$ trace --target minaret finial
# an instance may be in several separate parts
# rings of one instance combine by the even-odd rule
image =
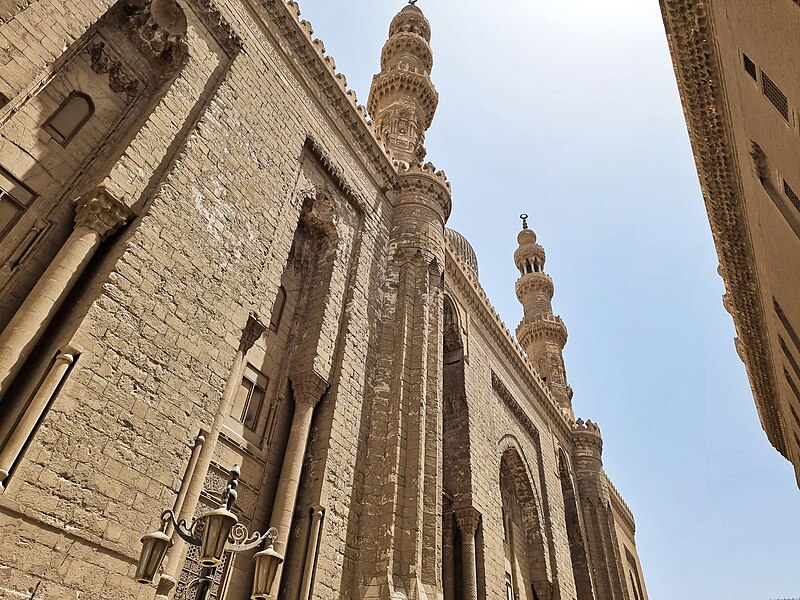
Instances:
[[[524,213],[520,215],[520,219],[522,219],[522,226],[523,230],[528,229],[528,225],[527,220],[529,215]]]

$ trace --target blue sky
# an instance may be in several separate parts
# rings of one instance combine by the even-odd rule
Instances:
[[[478,255],[482,285],[512,331],[522,315],[513,290],[517,273],[512,260],[521,213],[526,212],[548,255],[547,270],[555,280],[554,308],[571,331],[565,358],[577,415],[598,420],[604,433],[606,469],[637,515],[637,541],[651,600],[759,600],[800,597],[800,497],[790,465],[771,448],[759,424],[744,368],[735,351],[733,322],[722,306],[723,286],[684,123],[657,0],[504,0],[419,0],[433,27],[434,79],[442,99],[427,141],[428,159],[447,172],[455,190],[450,225],[470,239]],[[300,6],[364,105],[392,16],[404,5],[401,0],[300,0]]]

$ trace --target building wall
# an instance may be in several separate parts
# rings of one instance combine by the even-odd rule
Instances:
[[[119,26],[121,3],[40,1],[1,3],[0,91],[9,101],[0,108],[0,164],[40,195],[0,242],[1,325],[6,325],[73,234],[73,200],[91,193],[98,183],[131,212],[131,219],[100,244],[0,402],[5,440],[59,351],[76,357],[16,462],[0,496],[0,597],[64,600],[83,596],[153,599],[155,589],[132,581],[142,533],[156,529],[160,513],[193,476],[186,468],[213,428],[249,314],[269,324],[280,285],[287,291],[281,323],[261,336],[243,357],[255,382],[263,382],[264,403],[253,427],[244,426],[239,415],[225,414],[196,513],[211,505],[230,465],[241,464],[240,518],[252,528],[267,528],[295,409],[294,377],[302,366],[323,378],[326,388],[314,412],[281,589],[286,596],[298,594],[312,515],[323,515],[311,595],[316,598],[351,597],[357,582],[365,481],[364,454],[371,431],[369,401],[376,397],[375,373],[387,292],[386,277],[394,199],[386,193],[398,173],[311,36],[310,25],[298,22],[294,5],[281,2],[178,0],[188,25],[169,68],[144,54],[128,66],[147,83],[121,96],[108,70],[99,69],[86,48],[102,40],[113,61],[143,53]],[[481,515],[477,539],[478,598],[500,599],[506,594],[500,476],[503,468],[512,475],[527,539],[525,575],[536,591],[524,589],[529,599],[577,596],[559,470],[559,454],[572,455],[571,423],[559,410],[474,281],[470,281],[449,253],[444,281],[460,315],[463,349],[463,413],[447,416],[444,425],[467,435],[467,448],[456,449],[458,492],[450,509],[470,507]],[[100,128],[81,130],[72,143],[57,148],[40,127],[71,88],[94,97]],[[249,597],[250,556],[236,557],[213,591],[229,600]],[[447,385],[432,367],[429,386]],[[434,306],[433,334],[443,334]]]
[[[796,2],[774,2],[757,8],[745,1],[699,3],[689,0],[662,0],[666,26],[702,185],[720,259],[720,272],[728,287],[725,303],[737,327],[739,353],[747,367],[762,423],[774,447],[793,463],[800,482],[800,416],[800,339],[797,334],[800,321],[800,308],[795,291],[800,281],[800,202],[797,198],[800,131],[798,112],[800,91],[793,54],[786,49],[797,43],[800,9]],[[700,116],[709,109],[715,111],[710,119]],[[698,31],[706,32],[703,42],[695,38]],[[729,157],[730,161],[719,161],[719,156]]]

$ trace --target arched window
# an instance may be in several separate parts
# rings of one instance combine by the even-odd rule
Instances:
[[[286,301],[286,289],[281,285],[278,290],[272,312],[270,323],[270,328],[273,332],[277,332],[279,328]]]
[[[66,146],[74,137],[94,113],[94,103],[88,95],[80,92],[72,92],[67,98],[43,125],[43,129],[49,133],[60,145]]]

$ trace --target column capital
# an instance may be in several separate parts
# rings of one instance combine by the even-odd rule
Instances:
[[[257,315],[252,313],[248,316],[248,320],[243,330],[240,342],[240,350],[245,353],[249,351],[256,342],[263,334],[267,328],[260,320]]]
[[[476,532],[481,519],[481,513],[472,506],[454,510],[454,513],[459,529],[463,535],[470,536],[474,536]]]
[[[327,390],[329,386],[328,382],[315,372],[311,371],[298,374],[291,377],[291,382],[294,399],[296,405],[305,405],[316,406],[322,396]]]
[[[125,205],[109,193],[105,188],[101,186],[75,200],[76,207],[75,222],[77,227],[87,227],[98,233],[101,239],[105,239],[113,233],[133,216],[133,212]]]

